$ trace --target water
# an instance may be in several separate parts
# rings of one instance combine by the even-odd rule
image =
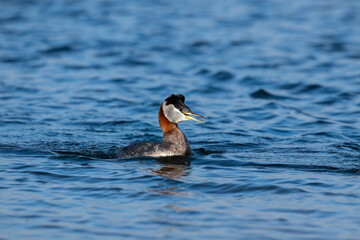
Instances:
[[[358,1],[284,1],[234,1],[141,1],[3,1],[0,7],[0,239],[315,239],[359,239],[360,229],[360,42],[360,5]],[[207,117],[206,123],[186,122],[179,125],[188,137],[194,153],[192,157],[163,159],[141,158],[123,160],[112,158],[113,150],[136,141],[161,141],[161,133],[157,121],[157,111],[162,101],[173,92],[186,95],[186,104],[194,111]]]

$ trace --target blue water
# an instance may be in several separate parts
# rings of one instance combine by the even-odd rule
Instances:
[[[244,1],[228,0],[164,1],[160,0],[102,1],[91,0],[81,1],[1,0],[0,5],[0,239],[322,239],[360,239],[360,2],[356,0]],[[186,95],[186,103],[193,111],[208,117],[205,124],[187,121],[179,125],[189,140],[193,150],[193,157],[156,159],[149,158],[115,159],[111,156],[116,149],[137,141],[160,141],[162,136],[157,120],[157,111],[162,101],[174,92]]]

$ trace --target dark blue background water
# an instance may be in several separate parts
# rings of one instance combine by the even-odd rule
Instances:
[[[0,8],[0,239],[142,239],[149,238],[172,239],[359,239],[360,231],[360,13],[360,1],[311,0],[293,1],[280,0],[266,1],[205,0],[189,1],[136,0],[126,1],[11,1],[1,0]],[[190,141],[194,154],[191,158],[167,159],[136,158],[131,160],[111,159],[112,151],[135,141],[160,140],[162,135],[157,122],[157,111],[162,101],[171,93],[183,93],[187,98],[186,104],[194,111],[207,116],[207,123],[184,122],[180,126]]]

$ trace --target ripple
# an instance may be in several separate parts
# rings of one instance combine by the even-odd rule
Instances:
[[[199,41],[195,41],[189,45],[192,47],[197,47],[195,48],[200,47],[210,46],[211,44],[211,43],[205,40],[197,40]]]
[[[69,70],[80,70],[97,69],[102,69],[103,67],[102,65],[98,64],[77,64],[73,63],[75,64],[67,64],[63,66],[64,69]]]
[[[346,51],[346,46],[344,42],[336,41],[325,41],[321,42],[317,42],[312,44],[313,47],[320,50],[332,53],[333,52],[342,52]]]
[[[151,66],[155,64],[155,63],[146,59],[139,58],[135,58],[131,57],[129,58],[123,59],[125,60],[115,62],[114,65],[121,65],[138,66]]]
[[[321,132],[319,132],[304,134],[304,136],[315,136],[323,138],[339,139],[343,139],[345,138],[341,135],[337,133],[329,132],[319,131]]]
[[[249,40],[234,40],[230,42],[230,45],[235,46],[242,46],[249,45],[253,43],[253,41]]]
[[[242,78],[240,82],[245,85],[250,86],[263,85],[264,83],[264,81],[258,77],[250,76],[246,76]]]
[[[219,81],[225,81],[230,80],[234,78],[234,74],[230,72],[222,70],[220,71],[219,71],[215,73],[210,77],[213,79]]]
[[[295,92],[300,94],[305,93],[309,93],[313,92],[326,93],[332,94],[338,92],[338,90],[334,88],[325,87],[319,84],[311,84],[307,85]]]
[[[197,190],[203,190],[208,193],[215,194],[234,194],[243,193],[272,192],[276,194],[282,194],[303,193],[307,191],[300,189],[298,189],[294,188],[290,189],[285,188],[274,185],[268,185],[256,186],[252,184],[229,184],[231,183],[223,184],[219,184],[211,182],[203,184],[193,184],[190,188]]]
[[[56,179],[63,180],[67,179],[68,180],[75,180],[76,178],[77,177],[68,175],[52,173],[50,172],[38,171],[32,170],[34,171],[23,171],[23,173],[30,174],[37,176],[44,177],[51,179]]]
[[[260,89],[250,94],[251,97],[254,98],[265,99],[280,100],[285,99],[289,99],[289,97],[282,96],[269,93],[269,92],[263,89]]]
[[[100,127],[105,126],[111,126],[124,125],[134,123],[138,121],[126,120],[117,120],[119,121],[114,121],[96,122],[73,122],[72,124],[88,126]]]
[[[71,52],[75,51],[75,49],[73,45],[69,44],[65,44],[65,45],[52,46],[47,48],[47,49],[40,51],[44,54],[55,54]]]
[[[1,58],[0,56],[0,61],[4,63],[13,63],[24,62],[28,60],[22,56],[2,56]]]
[[[300,87],[301,86],[303,86],[303,83],[295,82],[297,83],[288,83],[280,84],[279,88],[281,89],[288,90],[296,89]]]
[[[356,143],[352,142],[345,142],[341,144],[335,144],[334,146],[339,149],[342,149],[354,151],[360,153],[360,145]]]

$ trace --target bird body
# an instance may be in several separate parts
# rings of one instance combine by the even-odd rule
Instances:
[[[163,132],[163,138],[160,143],[154,142],[145,142],[135,143],[123,148],[116,150],[116,156],[119,158],[124,158],[138,156],[164,157],[169,156],[187,156],[191,155],[191,150],[189,142],[184,134],[178,126],[178,123],[188,120],[202,121],[192,117],[195,116],[205,118],[198,114],[194,113],[184,104],[185,98],[182,94],[173,95],[169,97],[161,104],[158,115],[159,124]]]

